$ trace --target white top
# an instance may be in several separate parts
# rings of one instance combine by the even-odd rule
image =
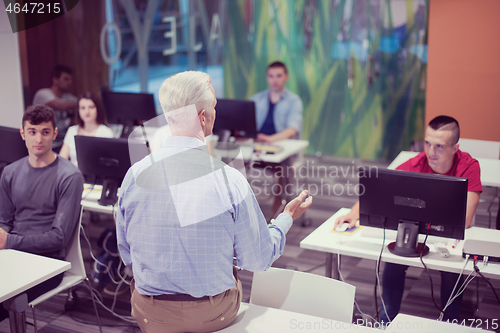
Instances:
[[[71,267],[71,263],[11,249],[0,250],[0,262],[2,267],[0,277],[0,303],[23,292],[28,289],[41,283],[67,270]]]
[[[69,154],[70,160],[74,165],[78,167],[77,157],[76,150],[75,141],[74,137],[78,134],[79,125],[76,125],[69,127],[64,138],[64,144],[67,144],[69,147]],[[95,137],[113,138],[114,136],[113,132],[110,128],[105,125],[101,124],[98,128],[96,132]]]

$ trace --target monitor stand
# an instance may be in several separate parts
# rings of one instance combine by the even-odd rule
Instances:
[[[421,255],[426,255],[429,251],[429,246],[422,247],[424,243],[418,243],[419,227],[419,223],[410,221],[401,221],[398,226],[396,242],[389,243],[388,248],[391,253],[401,256],[408,257],[418,257]]]
[[[98,201],[99,204],[103,206],[113,205],[117,202],[118,198],[117,193],[118,187],[118,183],[114,180],[109,179],[105,179],[103,182],[101,197]]]
[[[134,122],[129,120],[128,120],[123,123],[123,127],[122,132],[120,137],[123,138],[128,138],[131,132],[133,131],[134,127]]]

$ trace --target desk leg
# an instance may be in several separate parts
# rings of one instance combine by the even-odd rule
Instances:
[[[331,253],[326,253],[325,271],[325,276],[329,278],[332,278],[332,266],[333,254]]]
[[[27,300],[27,294],[23,293],[8,300],[4,302],[4,308],[8,310],[9,314],[10,328],[12,333],[26,333],[26,316],[25,311],[27,308],[28,303]]]
[[[13,311],[9,311],[10,328],[12,333],[25,333],[26,331],[26,315],[25,311],[24,311],[20,313]]]
[[[326,253],[325,274],[326,277],[332,278],[339,280],[340,278],[339,273],[339,269],[337,257],[337,255],[338,254]]]

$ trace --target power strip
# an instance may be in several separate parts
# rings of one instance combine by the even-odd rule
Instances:
[[[483,260],[484,256],[488,256],[488,262],[500,263],[500,243],[476,240],[465,240],[463,250],[463,257],[465,258],[466,255],[470,255],[473,259],[476,255],[478,260]]]

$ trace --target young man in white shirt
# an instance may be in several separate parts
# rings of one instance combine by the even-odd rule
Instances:
[[[58,65],[53,70],[51,81],[51,87],[38,90],[35,95],[33,101],[33,105],[41,104],[49,106],[54,110],[56,119],[56,126],[59,131],[55,141],[54,148],[61,146],[66,132],[70,125],[72,116],[77,107],[77,97],[70,93],[72,85],[72,70],[69,68],[64,66]]]

